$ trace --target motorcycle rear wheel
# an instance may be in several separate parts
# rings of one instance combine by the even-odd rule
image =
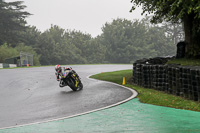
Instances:
[[[81,90],[83,89],[83,85],[81,81],[78,86],[78,89]]]
[[[77,91],[77,87],[75,87],[75,84],[74,79],[73,81],[70,77],[70,81],[68,83],[69,87],[74,91]]]

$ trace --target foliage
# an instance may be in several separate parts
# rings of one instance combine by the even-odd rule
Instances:
[[[167,34],[166,36],[171,39],[174,43],[175,45],[179,43],[177,42],[184,41],[185,37],[184,39],[184,34],[183,27],[181,23],[176,23],[164,22],[162,25],[162,29],[165,30],[166,34]]]
[[[177,22],[181,19],[190,14],[194,14],[194,18],[200,18],[200,4],[199,0],[194,0],[190,1],[186,0],[149,0],[131,0],[131,1],[133,4],[133,6],[131,10],[132,12],[136,7],[137,6],[142,6],[143,11],[142,15],[143,14],[146,12],[150,13],[149,14],[153,13],[154,15],[152,21],[155,23],[164,21],[162,20],[174,21],[172,22]]]
[[[103,42],[102,40],[103,45],[107,47],[106,56],[106,60],[107,58],[108,62],[115,63],[132,63],[137,59],[150,57],[161,56],[174,55],[175,53],[175,46],[172,41],[168,38],[166,37],[165,32],[163,29],[157,26],[148,26],[148,22],[147,24],[146,21],[141,20],[143,21],[134,20],[136,21],[131,21],[124,19],[117,19],[110,23],[106,23],[102,29],[103,31]]]
[[[80,48],[84,47],[80,44],[83,44],[84,46],[85,40],[87,35],[81,34],[78,31],[77,33],[78,35],[77,36],[75,31],[71,32],[65,32],[65,30],[56,25],[52,25],[52,27],[48,30],[41,34],[36,45],[35,46],[37,53],[41,54],[41,56],[40,61],[42,65],[46,65],[65,64],[74,64],[74,63],[78,64],[82,63],[86,63],[85,58],[83,58]],[[80,37],[79,39],[78,41],[78,37]]]
[[[165,32],[164,30],[159,27],[153,27],[149,29],[148,33],[149,35],[149,39],[148,39],[146,44],[147,44],[148,49],[152,50],[152,51],[157,54],[153,56],[155,57],[158,56],[171,56],[175,55],[176,46],[170,38],[166,37]]]
[[[18,51],[19,54],[21,51],[31,54],[33,54],[33,65],[38,66],[40,65],[39,58],[40,60],[40,55],[37,54],[31,46],[26,46],[23,44],[20,44],[14,48]],[[16,55],[19,56],[19,55],[20,54]]]
[[[54,26],[56,27],[52,27],[48,30],[43,33],[39,36],[37,44],[35,44],[36,52],[40,54],[41,54],[40,63],[43,65],[49,65],[51,64],[52,60],[56,62],[54,63],[60,62],[62,59],[60,52],[63,48],[63,44],[64,45],[62,41],[64,30],[59,28],[60,27]]]
[[[109,63],[107,62],[106,62],[106,58],[105,56],[107,47],[102,44],[102,38],[100,35],[99,37],[92,39],[88,42],[86,49],[84,50],[85,52],[85,56],[89,64],[90,63],[98,63],[96,64],[103,63]]]
[[[0,62],[4,62],[4,60],[8,58],[17,57],[19,56],[21,51],[33,54],[34,55],[33,58],[34,56],[33,61],[34,65],[38,65],[36,66],[40,65],[39,59],[40,57],[40,55],[39,55],[35,52],[31,46],[26,46],[23,44],[21,44],[14,48],[9,46],[6,43],[0,46]]]
[[[144,39],[139,38],[142,36],[144,37],[145,35],[145,27],[137,21],[132,23],[133,22],[123,19],[116,19],[118,20],[113,20],[113,22],[105,24],[102,29],[103,32],[102,37],[103,35],[103,42],[102,40],[103,45],[107,47],[106,56],[106,60],[107,58],[108,62],[115,63],[130,63],[130,57],[132,61],[133,60],[140,57],[138,57],[140,53],[139,52],[136,54],[136,49],[141,49],[143,52],[143,47],[141,47],[145,44]]]
[[[177,23],[182,22],[184,26],[185,40],[186,44],[187,42],[186,49],[186,55],[191,58],[195,57],[199,58],[200,56],[200,42],[199,38],[200,32],[200,4],[199,0],[191,0],[193,1],[185,0],[137,0],[132,0],[133,6],[131,10],[132,12],[136,7],[137,6],[142,6],[143,11],[143,15],[146,12],[154,14],[151,22],[155,23],[159,23],[165,20],[170,22]]]
[[[73,51],[71,58],[69,54],[69,56],[73,61],[73,63],[79,64],[83,64],[87,63],[87,59],[86,57],[87,53],[86,52],[88,48],[88,44],[91,39],[91,35],[89,34],[85,34],[79,31],[74,31],[76,30],[71,31],[69,30],[65,32],[66,36],[65,34],[66,39],[65,37],[66,42],[69,42],[67,43],[74,46],[72,47],[73,46],[68,47],[68,51],[69,49],[72,53]],[[74,49],[75,51],[72,50]]]
[[[66,30],[56,25],[51,25],[51,27],[44,32],[40,32],[36,27],[32,26],[25,26],[26,24],[25,18],[31,14],[23,11],[25,7],[21,1],[11,2],[7,3],[1,0],[0,3],[0,46],[4,42],[6,42],[7,46],[2,46],[2,49],[10,49],[7,51],[13,51],[13,55],[2,52],[0,57],[2,62],[4,58],[8,58],[11,56],[19,56],[20,51],[30,52],[30,53],[34,54],[34,64],[37,65],[74,64],[97,63],[132,63],[137,59],[150,57],[171,55],[175,55],[175,45],[173,45],[173,39],[170,38],[173,36],[166,36],[165,29],[156,25],[150,25],[148,21],[144,19],[143,21],[136,20],[132,21],[124,19],[115,19],[110,23],[107,22],[102,28],[103,33],[95,38],[92,38],[90,34],[84,33],[80,31],[72,30]]]
[[[10,45],[13,44],[13,45],[17,43],[18,42],[20,42],[22,38],[23,38],[21,33],[25,30],[26,26],[25,25],[26,23],[25,18],[30,15],[28,12],[23,11],[23,9],[27,6],[22,5],[23,2],[22,1],[8,2],[9,3],[2,1],[4,0],[0,0],[0,36],[0,45],[1,45],[6,42],[6,43]]]
[[[31,43],[35,49],[37,53],[41,55],[40,61],[42,65],[46,65],[65,64],[75,64],[96,63],[101,63],[104,61],[105,57],[104,58],[105,51],[105,47],[100,44],[100,38],[91,38],[91,35],[82,33],[83,32],[73,30],[73,31],[63,29],[58,26],[52,24],[51,28],[40,34],[36,33],[34,29],[33,34],[37,36],[36,39],[38,41],[31,41],[35,43]]]
[[[34,26],[28,26],[25,31],[26,32],[22,32],[22,34],[23,38],[21,42],[23,42],[26,46],[30,46],[35,47],[35,46],[38,42],[40,40],[38,40],[41,35],[41,32]]]
[[[5,62],[3,61],[7,58],[11,58],[14,57],[19,56],[19,52],[14,48],[7,46],[6,42],[5,44],[1,45],[0,48],[0,62]]]
[[[151,27],[145,20],[139,21],[138,20],[132,21],[119,18],[110,23],[106,23],[102,28],[103,32],[102,35],[92,38],[90,34],[86,34],[79,31],[72,30],[65,30],[56,25],[52,25],[51,28],[42,33],[35,28],[37,27],[28,27],[24,33],[24,38],[22,43],[18,43],[16,48],[20,48],[28,46],[34,50],[29,52],[34,53],[34,60],[35,64],[49,65],[62,64],[74,64],[97,63],[132,63],[138,59],[150,57],[160,56],[175,55],[175,46],[170,38],[166,36],[165,31],[160,27],[155,25]]]

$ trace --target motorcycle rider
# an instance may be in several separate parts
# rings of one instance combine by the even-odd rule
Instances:
[[[56,76],[58,82],[60,79],[60,75],[62,77],[63,72],[62,69],[64,69],[64,71],[67,70],[71,70],[71,68],[69,68],[61,67],[60,65],[56,65],[55,67],[56,73],[55,72]]]
[[[71,67],[69,68],[61,67],[60,65],[56,65],[55,67],[56,73],[55,72],[57,80],[58,81],[60,81],[59,86],[61,87],[63,87],[70,84],[66,84],[65,80],[64,80],[66,75],[64,74],[66,74],[66,70],[70,70],[67,72],[71,74],[69,75],[74,75],[72,76],[74,79],[76,84],[72,89],[71,85],[70,87],[73,91],[77,91],[75,90],[80,89],[80,91],[83,87],[83,84],[82,84],[80,79],[78,75]]]

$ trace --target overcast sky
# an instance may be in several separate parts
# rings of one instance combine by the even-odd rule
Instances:
[[[113,19],[121,18],[125,18],[129,20],[138,19],[144,18],[141,15],[141,9],[137,9],[137,10],[131,13],[129,12],[132,6],[131,0],[22,0],[20,1],[24,1],[24,5],[28,6],[25,10],[32,14],[33,14],[26,19],[29,25],[33,25],[37,27],[42,32],[50,28],[51,24],[60,26],[61,28],[65,29],[69,29],[73,30],[74,29],[82,32],[91,34],[94,37],[101,34],[102,33],[101,29],[106,22],[112,22]],[[18,1],[16,0],[4,0],[7,2],[14,1]]]

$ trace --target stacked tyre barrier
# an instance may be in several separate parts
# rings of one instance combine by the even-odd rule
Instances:
[[[159,57],[161,58],[144,59],[136,61],[133,65],[133,83],[134,83],[141,86],[145,88],[150,88],[165,92],[171,94],[179,96],[196,101],[200,101],[200,67],[198,66],[181,66],[177,64],[167,65],[166,66],[166,62],[172,58],[163,58]]]

